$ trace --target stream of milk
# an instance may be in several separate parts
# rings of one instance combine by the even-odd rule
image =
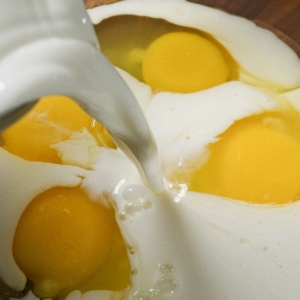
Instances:
[[[158,194],[164,192],[164,185],[161,167],[159,163],[156,145],[142,111],[132,93],[112,65],[99,50],[98,42],[82,0],[63,0],[30,0],[26,1],[14,0],[0,0],[0,37],[1,41],[0,50],[0,131],[17,120],[23,115],[44,95],[59,94],[69,96],[75,100],[86,112],[106,127],[117,145],[135,164],[148,185]]]

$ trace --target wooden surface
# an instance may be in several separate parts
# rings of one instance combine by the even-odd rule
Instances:
[[[107,4],[112,3],[117,1],[115,0],[84,0],[84,2],[87,8],[92,8],[96,6],[102,5],[103,4]]]
[[[300,0],[189,0],[189,2],[198,3],[213,7],[217,7],[225,10],[228,12],[242,16],[251,20],[257,20],[268,25],[272,26],[295,41],[300,45]]]

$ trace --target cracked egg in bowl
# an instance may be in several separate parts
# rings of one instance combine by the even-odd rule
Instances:
[[[0,278],[9,289],[8,298],[42,299],[102,299],[159,300],[280,299],[297,300],[300,292],[298,282],[299,272],[300,186],[300,61],[295,52],[272,33],[247,20],[213,8],[180,0],[151,1],[127,0],[92,8],[89,12],[98,36],[101,50],[115,66],[134,94],[146,117],[156,142],[165,180],[166,191],[158,196],[147,187],[133,164],[116,146],[104,127],[84,113],[71,99],[61,96],[45,96],[25,117],[2,133],[0,155],[1,164],[0,215]]]

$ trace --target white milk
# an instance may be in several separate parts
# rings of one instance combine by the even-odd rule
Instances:
[[[82,0],[46,0],[42,1],[36,0],[0,0],[0,129],[4,129],[22,116],[44,95],[59,94],[70,96],[81,105],[84,110],[107,128],[116,143],[136,165],[141,174],[156,193],[161,193],[164,189],[162,173],[158,160],[157,151],[155,143],[145,118],[134,96],[113,67],[99,50],[98,43]]]

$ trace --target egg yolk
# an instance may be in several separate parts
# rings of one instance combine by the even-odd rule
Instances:
[[[51,144],[55,144],[68,138],[74,131],[78,131],[85,127],[94,135],[100,145],[104,145],[108,147],[114,147],[114,143],[108,134],[105,128],[88,115],[70,98],[63,96],[48,96],[41,99],[33,109],[25,116],[2,133],[3,140],[5,149],[14,154],[27,160],[60,163],[60,159],[55,150],[50,147]]]
[[[121,235],[118,227],[115,222],[115,233],[112,238],[113,240],[112,245],[106,258],[102,264],[98,271],[93,277],[86,281],[80,284],[75,287],[71,287],[64,290],[59,294],[59,299],[65,299],[69,293],[76,289],[81,291],[83,293],[88,291],[99,290],[106,290],[119,291],[123,290],[130,285],[130,273],[131,269],[125,245]]]
[[[300,195],[300,137],[299,122],[298,120],[296,126],[284,116],[263,114],[264,115],[251,117],[238,121],[220,136],[220,140],[211,146],[211,156],[207,164],[193,175],[190,188],[195,191],[218,195],[235,199],[247,201],[253,203],[269,203],[280,204],[299,199]]]
[[[142,70],[145,83],[149,84],[155,92],[161,90],[182,93],[187,93],[194,92],[210,88],[223,83],[227,81],[229,74],[229,68],[224,58],[220,49],[213,43],[207,39],[197,34],[182,32],[176,32],[163,35],[153,42],[146,51],[144,57],[142,65]]]
[[[115,233],[114,216],[113,210],[109,210],[98,203],[90,201],[80,188],[65,188],[59,187],[46,191],[39,195],[28,205],[19,222],[16,230],[13,245],[13,254],[16,262],[26,276],[34,285],[34,292],[39,298],[50,298],[56,296],[61,289],[74,286],[89,279],[96,274],[110,251]]]

